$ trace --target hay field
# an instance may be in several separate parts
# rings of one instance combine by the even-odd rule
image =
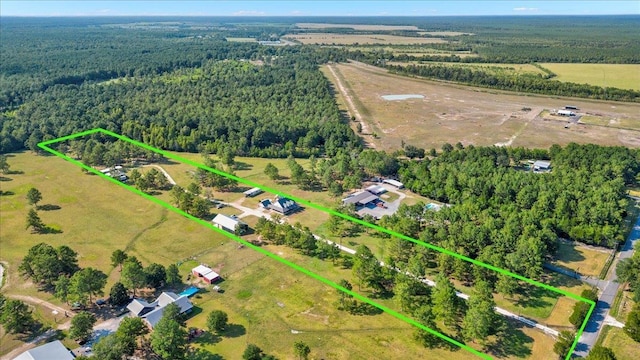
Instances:
[[[463,63],[441,62],[424,62],[412,61],[410,62],[388,62],[389,65],[397,65],[401,66],[414,65],[422,66],[437,65],[442,65],[454,67],[458,66],[463,67],[469,67],[473,69],[481,70],[493,74],[497,73],[504,74],[536,74],[545,75],[544,71],[530,64],[516,64],[494,63]]]
[[[389,31],[394,30],[418,30],[418,27],[411,25],[386,25],[364,24],[340,24],[318,23],[295,23],[296,27],[303,29],[315,29],[338,28],[350,28],[355,30],[368,31],[385,30]]]
[[[339,97],[347,96],[352,100],[363,120],[377,137],[366,135],[365,140],[373,143],[378,149],[395,150],[401,148],[401,142],[426,148],[440,148],[445,142],[480,145],[504,145],[547,148],[553,144],[565,145],[571,142],[640,147],[640,132],[635,130],[610,128],[583,124],[576,124],[564,129],[564,123],[544,120],[537,115],[546,109],[561,108],[567,104],[576,105],[583,111],[597,113],[627,121],[636,122],[640,120],[640,104],[598,101],[572,98],[555,98],[543,96],[525,95],[389,74],[383,69],[355,62],[331,65],[346,90],[346,94],[337,92]],[[426,98],[401,101],[384,101],[381,96],[390,94],[420,94]],[[337,88],[336,82],[331,72],[324,72]],[[523,108],[531,108],[526,112]]]
[[[440,38],[410,37],[378,34],[367,35],[353,34],[310,33],[305,33],[303,34],[288,34],[283,36],[285,39],[297,41],[303,44],[345,45],[362,44],[423,44],[446,43],[447,41]]]
[[[580,64],[558,63],[542,63],[540,65],[550,70],[558,75],[555,80],[600,86],[605,87],[614,87],[624,89],[640,90],[640,65],[636,64]]]

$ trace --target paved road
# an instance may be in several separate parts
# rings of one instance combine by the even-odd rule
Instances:
[[[610,273],[606,280],[608,281],[598,301],[595,309],[585,329],[575,350],[575,354],[579,356],[586,357],[589,351],[595,343],[609,313],[611,305],[620,285],[617,281],[617,276],[615,272],[617,261],[631,257],[633,254],[635,244],[640,238],[640,216],[636,221],[634,227],[619,254],[616,261],[612,264]]]

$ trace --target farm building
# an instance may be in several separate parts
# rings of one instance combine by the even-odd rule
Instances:
[[[536,160],[533,165],[534,172],[535,171],[541,171],[548,170],[550,169],[551,165],[550,161],[540,160]]]
[[[404,188],[404,184],[396,180],[390,179],[386,179],[382,182],[391,185],[399,189],[403,189]]]
[[[568,110],[558,110],[557,113],[557,115],[564,116],[573,116],[577,115],[572,111]]]
[[[299,205],[294,201],[287,198],[276,196],[273,202],[268,205],[268,208],[275,211],[280,213],[286,215],[295,211],[299,209]]]
[[[62,341],[56,340],[34,348],[26,351],[14,358],[14,360],[72,360],[76,357],[60,342]]]
[[[180,314],[189,312],[194,307],[186,295],[178,295],[172,292],[163,292],[154,302],[149,303],[142,299],[135,299],[126,307],[134,316],[139,317],[146,321],[148,325],[152,328],[155,326],[162,317],[163,312],[167,305],[174,303],[180,308]]]
[[[203,278],[204,281],[210,284],[214,282],[219,279],[220,279],[220,275],[208,267],[207,267],[203,265],[200,265],[192,269],[192,273],[193,275],[198,277]]]
[[[342,200],[343,204],[347,205],[348,204],[354,204],[358,207],[367,205],[367,204],[376,202],[380,201],[379,197],[375,195],[368,191],[360,191]]]
[[[388,191],[383,186],[374,184],[366,188],[365,190],[375,195],[380,195],[385,193]]]
[[[244,192],[245,197],[254,197],[264,192],[263,191],[263,190],[259,188],[255,187]]]
[[[235,217],[235,216],[230,217],[222,214],[217,214],[212,221],[217,228],[233,233],[243,234],[247,231],[248,225]]]

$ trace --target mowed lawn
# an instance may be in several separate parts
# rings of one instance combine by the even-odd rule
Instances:
[[[543,63],[542,66],[550,70],[556,74],[555,80],[582,84],[586,83],[592,85],[606,87],[614,87],[624,89],[640,90],[640,65],[636,64],[580,64],[558,63]]]
[[[570,270],[576,271],[583,275],[598,277],[612,251],[604,248],[598,249],[586,247],[563,241],[558,241],[558,249],[555,256],[554,264]]]

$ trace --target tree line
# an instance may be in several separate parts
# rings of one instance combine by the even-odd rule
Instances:
[[[520,74],[515,75],[495,73],[463,66],[447,65],[385,65],[391,73],[411,75],[449,81],[459,82],[476,86],[505,90],[563,96],[588,98],[606,100],[637,102],[640,101],[640,91],[573,83],[547,79],[544,75]]]

